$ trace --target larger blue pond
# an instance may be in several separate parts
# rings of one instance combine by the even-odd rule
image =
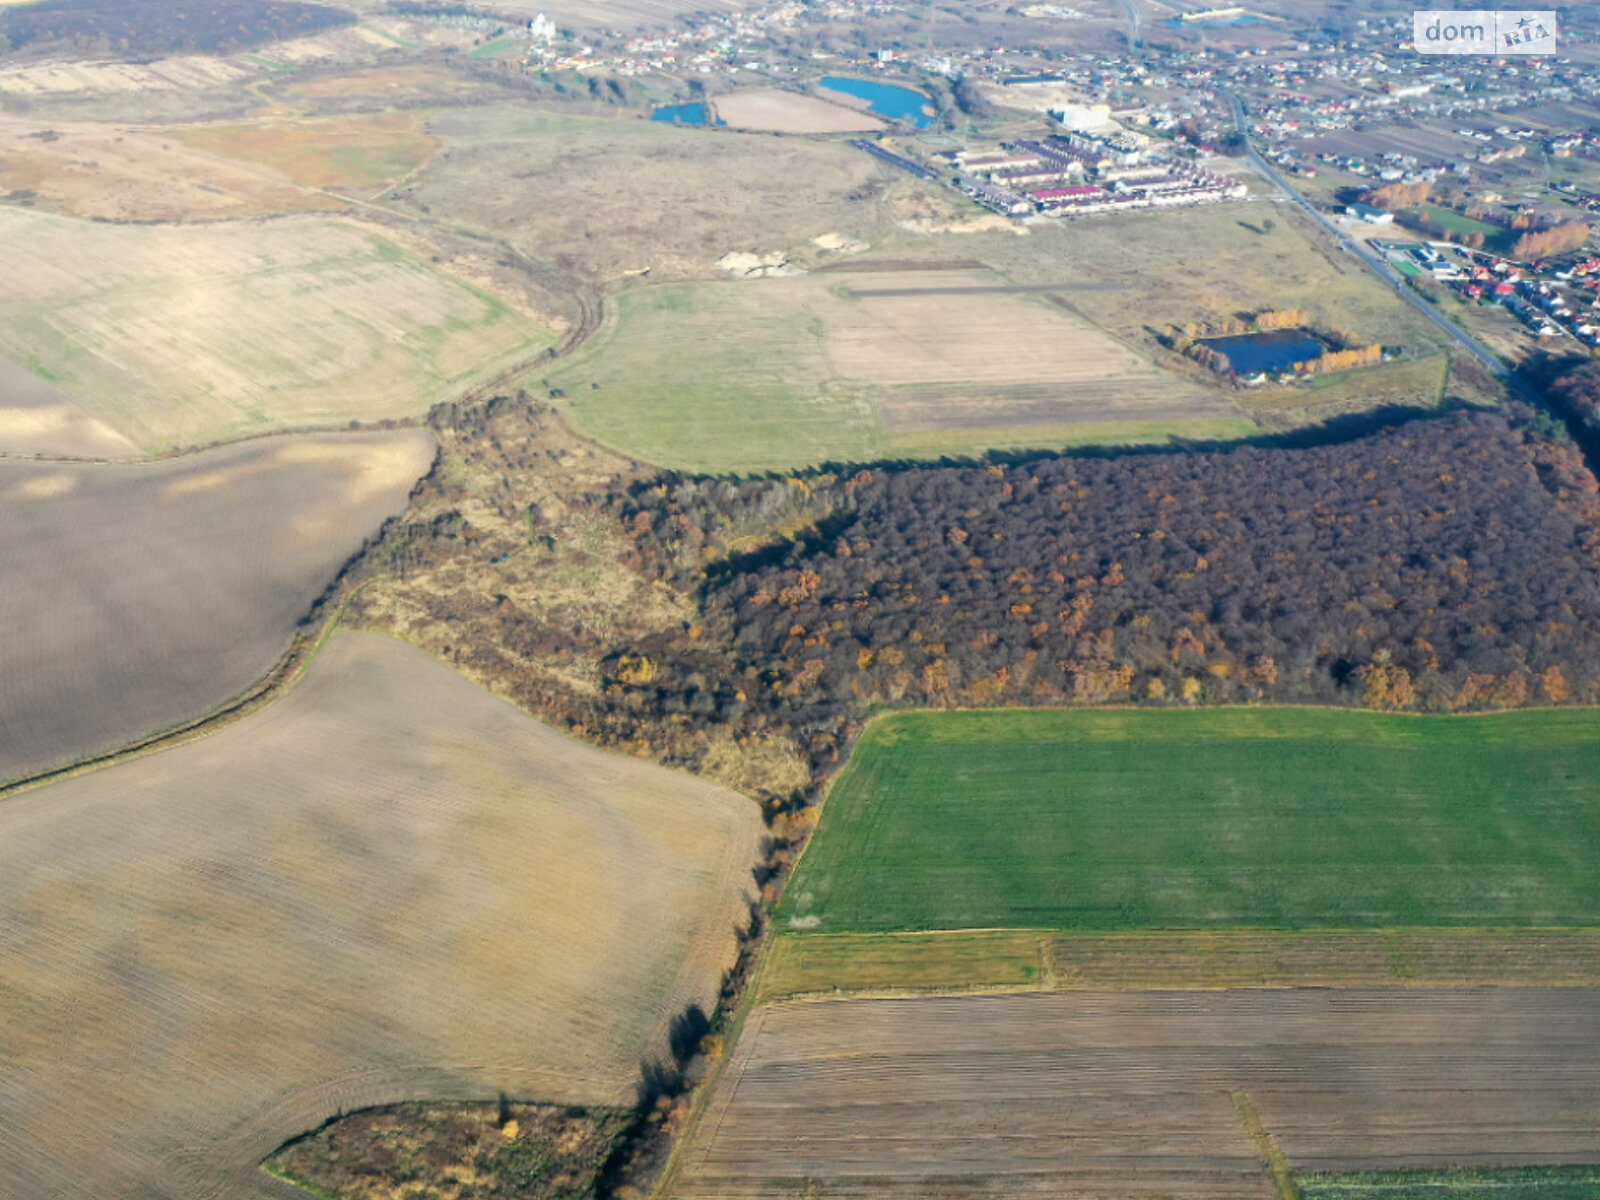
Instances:
[[[666,106],[656,109],[652,116],[652,120],[681,124],[696,125],[709,125],[713,123],[708,105],[702,102]],[[714,124],[726,124],[718,119]]]
[[[923,111],[930,101],[925,94],[908,88],[845,77],[826,77],[820,81],[823,87],[867,101],[872,113],[886,119],[906,122],[918,128],[926,128],[932,124],[932,119]]]
[[[1274,331],[1214,338],[1200,339],[1201,344],[1226,356],[1233,370],[1246,375],[1261,371],[1280,371],[1319,358],[1327,349],[1323,342],[1303,329],[1286,329]]]

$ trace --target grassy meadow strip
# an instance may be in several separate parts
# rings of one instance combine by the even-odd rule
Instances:
[[[1523,930],[1436,929],[1295,931],[1239,929],[1235,930],[1065,934],[1039,930],[987,930],[869,934],[782,934],[773,944],[755,994],[761,1003],[803,996],[902,992],[1057,991],[1084,989],[1203,989],[1355,986],[1600,986],[1600,930],[1527,929]]]
[[[1320,1173],[1299,1175],[1296,1181],[1303,1200],[1494,1200],[1591,1200],[1600,1194],[1600,1166],[1558,1166],[1482,1169],[1403,1170],[1387,1172]]]

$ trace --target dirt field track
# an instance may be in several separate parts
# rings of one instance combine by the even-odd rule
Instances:
[[[300,683],[269,707],[206,738],[0,801],[0,1197],[4,1200],[232,1200],[297,1194],[255,1169],[282,1141],[349,1109],[422,1097],[493,1100],[498,1092],[566,1104],[630,1104],[642,1060],[663,1048],[668,1023],[693,1002],[709,1009],[734,951],[762,830],[758,807],[734,793],[561,737],[420,651],[382,635],[337,633]]]
[[[1118,993],[788,1003],[756,1010],[682,1161],[674,1200],[746,1200],[759,1196],[870,1197],[1174,1196],[1190,1200],[1273,1200],[1258,1134],[1270,1135],[1295,1169],[1373,1169],[1405,1166],[1587,1163],[1600,1159],[1600,993],[1592,989],[1488,988]],[[1249,1131],[1240,1107],[1258,1112],[1262,1129]]]
[[[152,464],[112,465],[0,462],[0,562],[5,563],[5,587],[0,592],[0,679],[0,783],[113,748],[196,716],[240,693],[271,667],[290,641],[295,625],[362,541],[402,508],[412,485],[430,466],[434,443],[422,432],[322,435],[270,439]]]

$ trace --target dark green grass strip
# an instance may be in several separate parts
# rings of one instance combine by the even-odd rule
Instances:
[[[1297,1179],[1302,1200],[1600,1200],[1600,1167],[1559,1167],[1492,1169],[1409,1170],[1375,1173],[1324,1173],[1299,1175]]]
[[[1290,928],[1600,926],[1600,713],[1568,708],[1474,717],[1420,717],[1318,709],[1023,711],[901,714],[872,724],[827,802],[820,825],[777,914],[783,928],[834,931],[1000,928],[1111,930],[1251,927]]]

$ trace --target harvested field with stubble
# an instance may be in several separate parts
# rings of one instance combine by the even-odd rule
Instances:
[[[621,295],[608,325],[592,343],[542,377],[569,396],[573,420],[586,434],[659,466],[710,471],[778,469],[825,461],[862,461],[896,452],[939,454],[974,447],[1072,444],[1085,429],[1114,442],[1160,437],[1160,429],[1234,436],[1254,427],[1223,397],[1171,375],[1043,295],[1017,292],[986,271],[910,271],[862,275],[847,273],[641,288]]]
[[[0,1127],[0,1195],[8,1200],[101,1197],[241,1198],[297,1195],[256,1168],[278,1145],[341,1112],[410,1099],[492,1101],[498,1093],[557,1104],[622,1107],[633,1102],[643,1060],[664,1054],[670,1025],[692,1005],[711,1009],[747,913],[763,825],[756,804],[718,787],[569,740],[490,695],[422,651],[381,635],[336,633],[295,687],[268,707],[205,738],[23,794],[0,804]]]
[[[1412,1166],[1586,1163],[1600,1158],[1593,1103],[1600,1086],[1600,994],[1585,988],[1376,989],[1197,992],[1082,992],[1055,995],[798,1002],[757,1008],[679,1162],[673,1200],[747,1200],[767,1196],[887,1197],[1180,1196],[1188,1200],[1270,1200],[1279,1195],[1263,1155],[1280,1151],[1295,1170],[1368,1170]]]
[[[395,513],[431,463],[435,447],[427,433],[290,435],[160,462],[132,464],[0,462],[0,561],[5,562],[5,587],[0,593],[0,677],[0,783],[102,753],[196,717],[240,694],[272,667],[289,645],[298,623],[350,556]]]
[[[553,338],[498,299],[442,271],[378,233],[351,222],[314,218],[200,227],[136,227],[89,223],[14,208],[0,210],[0,250],[8,259],[7,290],[0,298],[0,354],[52,381],[66,397],[147,450],[164,450],[270,430],[414,416],[545,347]]]

